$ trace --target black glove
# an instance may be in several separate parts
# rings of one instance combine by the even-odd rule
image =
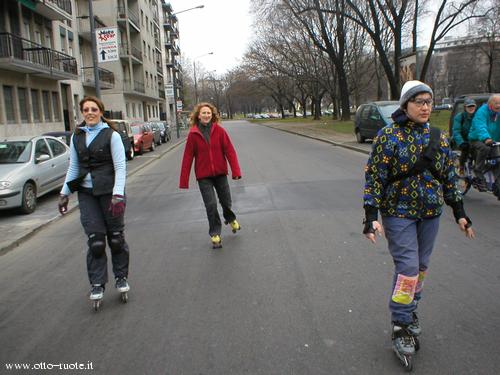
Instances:
[[[469,148],[469,144],[468,142],[465,142],[461,143],[459,147],[461,151],[467,150]]]
[[[363,221],[364,226],[362,234],[366,234],[371,233],[375,233],[375,231],[373,228],[373,222],[378,220],[378,209],[375,207],[367,205],[364,206],[365,214],[365,218]]]
[[[68,207],[69,199],[67,195],[61,194],[59,198],[58,204],[58,208],[61,215],[63,215],[68,212]]]
[[[466,229],[472,226],[472,222],[468,216],[466,214],[463,205],[463,201],[458,201],[460,202],[455,202],[450,204],[451,208],[452,208],[454,217],[457,223],[461,218],[465,218],[467,221]]]

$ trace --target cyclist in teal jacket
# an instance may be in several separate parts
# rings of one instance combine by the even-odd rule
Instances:
[[[492,149],[491,146],[494,142],[500,142],[500,94],[493,94],[489,99],[487,103],[480,107],[475,114],[469,134],[469,138],[473,150],[475,154],[475,163],[474,170],[477,180],[477,184],[480,191],[486,191],[486,182],[484,174],[489,167],[486,163],[486,159],[490,154]],[[494,194],[500,201],[500,162],[491,168],[495,177]]]

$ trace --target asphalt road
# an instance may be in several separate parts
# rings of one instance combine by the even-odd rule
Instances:
[[[374,247],[361,236],[361,195],[366,155],[243,121],[225,123],[239,154],[244,179],[231,182],[234,208],[243,229],[234,236],[226,226],[223,231],[223,249],[211,250],[204,207],[193,176],[188,192],[177,189],[183,147],[176,148],[129,178],[126,235],[131,251],[129,304],[122,304],[111,283],[107,288],[101,311],[93,313],[87,295],[89,289],[85,268],[85,240],[77,211],[54,223],[0,259],[0,373],[5,373],[5,364],[91,364],[93,371],[82,370],[78,373],[125,374],[397,374],[403,371],[391,350],[388,309],[392,266],[383,238]],[[415,359],[415,374],[496,374],[500,365],[498,328],[500,324],[500,241],[497,236],[499,203],[490,195],[473,192],[465,200],[479,237],[473,243],[461,235],[449,211],[443,216],[423,300],[419,308],[423,328],[422,347]]]

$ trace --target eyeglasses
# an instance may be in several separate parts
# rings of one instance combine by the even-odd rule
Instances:
[[[433,103],[433,100],[431,99],[413,99],[409,101],[413,102],[418,108],[423,107],[424,103],[425,104],[429,107],[431,107]]]
[[[89,112],[93,112],[94,113],[99,112],[99,108],[95,107],[92,107],[88,108],[84,108],[83,111],[85,113]]]

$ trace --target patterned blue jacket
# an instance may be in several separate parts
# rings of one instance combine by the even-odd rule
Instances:
[[[457,177],[453,161],[453,155],[447,137],[441,132],[439,151],[431,165],[437,173],[439,180],[428,170],[416,175],[392,182],[388,182],[389,178],[408,171],[414,165],[429,142],[430,134],[430,127],[428,123],[421,125],[413,123],[405,117],[403,121],[398,121],[381,129],[373,143],[373,148],[365,169],[364,207],[369,206],[380,211],[383,216],[390,216],[413,219],[428,218],[438,216],[442,213],[443,202],[455,207],[458,202],[461,206],[462,197],[457,188]]]

